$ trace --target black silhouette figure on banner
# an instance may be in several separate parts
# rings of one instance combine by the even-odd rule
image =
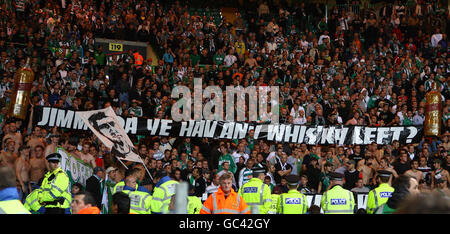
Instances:
[[[133,153],[138,154],[137,150],[131,145],[127,143],[127,136],[120,132],[117,128],[116,123],[112,116],[108,116],[103,112],[97,112],[88,118],[89,123],[102,135],[106,138],[113,143],[112,150],[111,148],[111,153],[116,156],[122,158],[126,158],[128,154]]]

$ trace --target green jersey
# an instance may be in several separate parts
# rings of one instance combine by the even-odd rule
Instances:
[[[223,64],[225,56],[222,54],[215,54],[213,57],[213,61],[217,64],[215,65],[219,65]]]
[[[234,159],[230,154],[226,154],[219,157],[218,173],[219,172],[223,170],[223,168],[222,164],[225,162],[229,162],[229,171],[233,173],[233,174],[236,173],[237,167],[234,161]]]

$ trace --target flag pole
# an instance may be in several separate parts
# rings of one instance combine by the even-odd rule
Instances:
[[[153,182],[153,178],[151,174],[145,164],[144,161],[141,160],[141,162],[143,165],[148,174],[152,180]],[[128,167],[122,162],[120,158],[116,156],[116,157],[123,166],[128,170]]]
[[[127,171],[128,169],[128,167],[122,162],[120,158],[116,156],[116,157],[121,164],[126,168]]]
[[[153,182],[153,178],[151,174],[146,166],[144,162],[142,162],[143,165],[151,179]]]

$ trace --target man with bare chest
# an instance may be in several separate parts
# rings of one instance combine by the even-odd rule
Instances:
[[[35,149],[35,153],[33,158],[32,156],[30,159],[30,168],[31,166],[30,173],[30,182],[32,189],[33,190],[34,190],[39,187],[38,184],[39,180],[44,177],[45,174],[49,169],[47,162],[44,156],[44,149],[41,145],[37,145],[34,149]]]
[[[372,142],[368,147],[366,154],[369,153],[369,155],[375,160],[372,160],[372,164],[375,171],[376,172],[378,165],[379,167],[377,160],[381,159],[383,156],[384,151],[381,147],[381,149],[378,149],[378,145],[374,142]]]
[[[56,148],[59,146],[59,142],[60,136],[59,134],[51,134],[50,137],[50,144],[49,144],[45,147],[45,151],[44,156],[47,156],[51,154],[56,152]]]
[[[19,198],[20,196],[22,202],[24,203],[26,198],[31,191],[30,176],[30,165],[29,161],[30,153],[31,148],[27,145],[22,145],[19,149],[19,155],[15,163],[15,169],[17,180],[19,186]]]
[[[40,127],[36,126],[32,133],[29,140],[28,139],[27,145],[31,147],[30,148],[34,150],[36,147],[37,146],[39,145],[45,148],[46,144],[45,140],[40,135],[41,130]]]
[[[77,139],[70,137],[68,138],[70,139],[66,139],[62,146],[70,155],[76,158],[81,159],[80,154],[80,153],[77,149],[78,139]]]
[[[366,153],[366,157],[358,162],[358,166],[357,170],[361,172],[362,174],[363,184],[366,186],[370,185],[372,179],[375,173],[375,171],[373,167],[373,161],[375,161],[374,157],[370,151],[367,151]]]
[[[390,166],[389,161],[390,160],[386,157],[381,158],[381,159],[377,168],[378,172],[380,170],[390,171],[388,172],[392,173],[393,177],[390,177],[389,181],[387,182],[391,183],[393,179],[398,177],[399,176],[392,166]],[[377,183],[376,179],[378,175],[376,172],[373,178],[373,184],[375,184]]]
[[[14,152],[17,153],[18,153],[18,148],[23,144],[22,135],[19,131],[18,133],[17,130],[16,123],[14,122],[10,122],[7,127],[4,128],[8,128],[8,133],[3,137],[3,141],[1,142],[5,142],[5,140],[9,138],[13,140],[14,140],[15,144]]]
[[[81,159],[84,163],[89,164],[94,168],[96,167],[95,157],[89,153],[90,151],[90,146],[89,142],[83,142],[82,149],[82,150],[79,155]]]
[[[424,174],[419,169],[418,171],[419,166],[419,162],[416,160],[411,160],[410,165],[411,163],[411,169],[405,172],[405,174],[415,178],[419,182],[424,179]]]
[[[17,155],[15,152],[15,150],[16,142],[12,139],[10,138],[5,140],[5,150],[2,150],[2,152],[0,155],[0,165],[5,166],[7,166],[14,170],[15,168],[15,162],[18,156]]]

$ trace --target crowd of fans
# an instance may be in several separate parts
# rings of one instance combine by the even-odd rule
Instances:
[[[223,18],[218,25],[212,17],[189,11],[189,4],[181,1],[145,1],[129,0],[89,1],[85,0],[59,1],[38,1],[16,0],[1,5],[0,22],[0,119],[2,139],[1,164],[15,168],[19,187],[24,194],[40,181],[46,170],[45,156],[59,145],[88,164],[105,168],[112,166],[125,169],[91,133],[36,127],[25,121],[8,118],[7,111],[14,83],[14,72],[24,65],[27,57],[31,58],[31,66],[35,75],[31,96],[31,106],[50,106],[75,110],[93,110],[111,106],[118,115],[151,118],[171,118],[170,108],[174,101],[170,96],[172,88],[177,85],[192,86],[193,78],[201,78],[204,84],[224,87],[228,85],[280,86],[280,122],[307,125],[358,125],[379,126],[424,125],[425,96],[435,83],[443,98],[442,138],[423,138],[419,144],[360,145],[326,146],[259,141],[249,138],[231,141],[193,138],[130,136],[152,175],[159,169],[167,170],[174,179],[188,181],[195,186],[195,194],[199,197],[218,188],[218,176],[227,171],[232,171],[236,189],[247,181],[254,166],[265,167],[267,174],[265,182],[270,185],[273,193],[286,192],[285,174],[301,175],[300,190],[306,193],[322,193],[328,189],[330,170],[345,173],[345,188],[365,192],[375,187],[376,169],[391,170],[395,177],[407,173],[419,179],[421,190],[438,189],[448,192],[450,156],[449,127],[450,112],[449,81],[450,64],[447,39],[449,12],[442,1],[421,0],[405,1],[357,8],[326,7],[306,2],[276,4],[271,1],[250,1],[238,11],[232,23]],[[108,64],[104,49],[95,44],[95,37],[122,39],[150,42],[160,56],[157,66],[136,65],[131,51]],[[140,182],[152,189],[152,182],[146,174]]]

